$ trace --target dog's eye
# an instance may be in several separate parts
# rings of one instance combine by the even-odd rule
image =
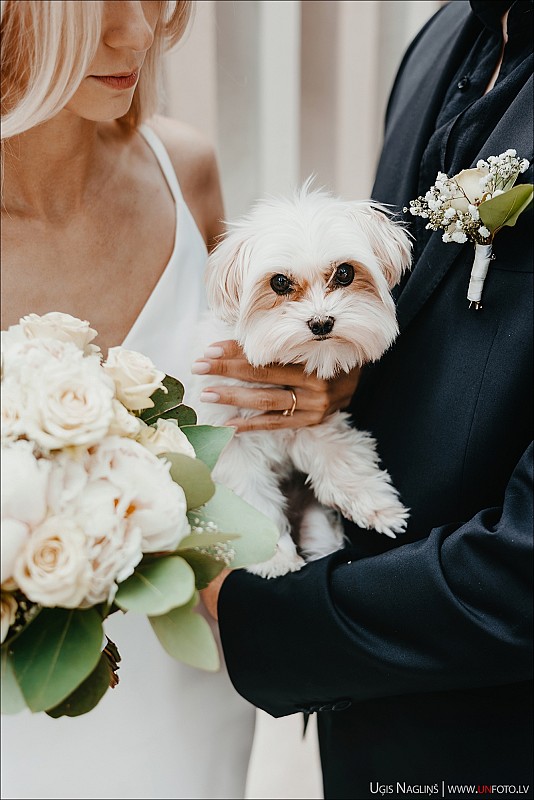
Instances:
[[[290,294],[293,290],[292,283],[288,277],[282,274],[277,274],[272,277],[270,281],[270,285],[274,292],[280,295],[285,295]]]
[[[335,275],[335,284],[342,286],[347,286],[351,284],[354,278],[354,268],[351,264],[347,263],[342,263],[337,267]]]

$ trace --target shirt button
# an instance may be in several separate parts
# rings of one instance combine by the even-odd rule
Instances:
[[[457,88],[461,91],[465,91],[470,87],[471,83],[470,78],[467,76],[463,76],[465,77],[461,78],[457,85]]]

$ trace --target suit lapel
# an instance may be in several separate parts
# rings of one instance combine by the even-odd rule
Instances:
[[[400,330],[405,328],[432,294],[458,257],[468,248],[474,248],[471,243],[460,245],[442,242],[442,232],[438,231],[431,236],[419,259],[415,268],[400,294],[397,305],[397,313]],[[533,154],[533,133],[524,120],[530,119],[533,87],[532,76],[517,96],[512,104],[488,138],[471,166],[475,166],[479,159],[498,154],[511,147],[515,148],[520,156],[532,160]]]

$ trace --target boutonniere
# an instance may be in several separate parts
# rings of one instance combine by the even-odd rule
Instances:
[[[493,240],[498,231],[505,226],[514,226],[520,214],[532,203],[534,188],[532,184],[514,185],[519,175],[529,168],[529,160],[517,158],[516,149],[510,149],[498,156],[491,156],[486,160],[478,160],[476,168],[463,170],[451,178],[442,172],[438,173],[435,183],[423,196],[411,201],[409,208],[404,208],[404,212],[408,211],[413,215],[428,219],[427,229],[444,231],[442,238],[444,242],[464,243],[471,240],[475,246],[475,255],[470,277],[467,298],[477,311],[482,308],[481,300],[483,287],[492,255]]]

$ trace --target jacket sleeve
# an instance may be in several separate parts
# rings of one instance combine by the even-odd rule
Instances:
[[[222,642],[229,673],[237,691],[252,703],[277,717],[305,710],[324,710],[371,698],[512,683],[531,679],[532,606],[531,587],[532,563],[532,446],[528,448],[509,480],[502,508],[487,508],[463,524],[434,528],[426,539],[398,546],[377,556],[363,557],[355,550],[344,550],[307,565],[301,571],[268,581],[241,571],[233,572],[224,583],[219,600],[219,618]]]

